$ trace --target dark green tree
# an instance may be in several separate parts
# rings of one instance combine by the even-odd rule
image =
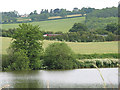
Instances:
[[[34,10],[33,12],[36,16],[37,14],[37,10]]]
[[[45,52],[44,65],[47,66],[48,69],[72,69],[76,67],[76,61],[74,55],[74,54],[71,49],[66,45],[68,44],[62,43],[52,43],[54,44],[50,44],[46,49]]]
[[[3,72],[5,70],[30,70],[29,65],[30,62],[28,57],[27,56],[25,52],[27,51],[20,49],[15,52],[14,53],[13,49],[9,49],[8,55],[2,55],[2,68]]]
[[[116,38],[114,34],[111,33],[110,32],[106,38],[106,41],[114,41]]]
[[[65,9],[61,9],[60,12],[60,16],[64,18],[67,16],[67,13]]]
[[[53,10],[51,8],[50,13],[53,13]]]
[[[13,35],[12,38],[14,39],[12,43],[11,44],[10,49],[14,50],[13,51],[13,52],[17,52],[19,50],[24,50],[25,52],[25,53],[30,61],[30,64],[29,65],[31,69],[36,69],[40,68],[40,65],[37,64],[36,66],[36,63],[40,62],[40,55],[42,55],[42,50],[43,52],[42,45],[42,41],[39,40],[43,40],[43,36],[39,29],[40,29],[39,26],[34,26],[30,24],[22,24],[18,26],[20,27],[18,28],[17,29]]]
[[[107,24],[107,27],[106,25],[105,30],[109,31],[113,33],[118,29],[118,25],[115,23],[110,23],[112,24]]]
[[[88,30],[86,26],[84,24],[80,23],[75,23],[71,29],[70,28],[69,32],[74,32],[87,31]]]

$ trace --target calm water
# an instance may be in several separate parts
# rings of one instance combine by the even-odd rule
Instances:
[[[61,70],[57,71],[45,70],[29,71],[9,72],[0,72],[0,87],[6,86],[6,88],[8,84],[9,86],[7,87],[13,88],[47,88],[45,87],[54,88],[90,88],[103,87],[103,81],[98,70],[96,69],[75,69],[73,70]],[[103,69],[101,68],[100,70],[103,76],[107,87],[109,87],[114,88],[118,86],[118,68],[107,68]]]

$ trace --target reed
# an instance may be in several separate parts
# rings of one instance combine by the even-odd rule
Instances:
[[[106,84],[102,74],[99,68],[94,64],[93,64],[96,69],[98,70],[101,77],[103,81],[103,85],[105,89],[106,88]]]
[[[92,64],[94,64],[99,68],[109,68],[118,67],[119,66],[118,61],[118,59],[81,59],[83,60],[78,60],[77,65],[78,63],[78,68],[94,68],[96,67]]]

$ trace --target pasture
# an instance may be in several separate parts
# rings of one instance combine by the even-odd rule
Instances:
[[[41,29],[42,30],[47,31],[51,31],[55,32],[59,31],[66,32],[72,27],[74,23],[83,23],[85,19],[85,17],[77,17],[75,18],[62,19],[54,20],[43,21],[35,22],[30,22],[30,24],[35,25],[39,25]],[[2,24],[2,29],[8,30],[10,28],[14,28],[19,27],[17,26],[21,23],[17,23],[15,24]]]
[[[101,54],[105,53],[103,54],[108,53],[118,53],[118,42],[117,41],[114,41],[110,42],[78,42],[80,43],[76,42],[64,42],[68,44],[68,46],[70,46],[73,51],[78,54],[91,54],[98,53],[96,54]],[[0,48],[2,52],[0,52],[0,54],[3,53],[1,54],[6,54],[6,51],[10,44],[11,40],[11,38],[1,37],[0,36],[0,40],[2,40],[2,48]],[[52,41],[44,40],[43,42],[43,46],[44,50],[49,44],[56,42],[61,42],[59,41]]]

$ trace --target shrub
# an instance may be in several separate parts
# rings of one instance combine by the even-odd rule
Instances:
[[[2,62],[3,60],[2,64],[3,70],[29,70],[29,63],[30,63],[28,58],[25,52],[25,50],[19,50],[15,52],[7,55],[3,55]],[[10,59],[10,57],[11,57],[11,58]]]
[[[5,67],[6,69],[10,63],[10,61],[8,57],[8,55],[4,54],[2,56],[2,69],[3,71]]]
[[[66,45],[68,44],[62,43],[52,43],[54,44],[50,44],[46,49],[45,52],[44,65],[47,66],[48,69],[70,69],[77,68],[77,64],[76,63],[77,61],[75,59],[74,54],[71,49]]]
[[[87,29],[86,25],[85,25],[81,23],[75,23],[71,29],[70,28],[69,32],[76,32],[83,31],[87,31]]]

